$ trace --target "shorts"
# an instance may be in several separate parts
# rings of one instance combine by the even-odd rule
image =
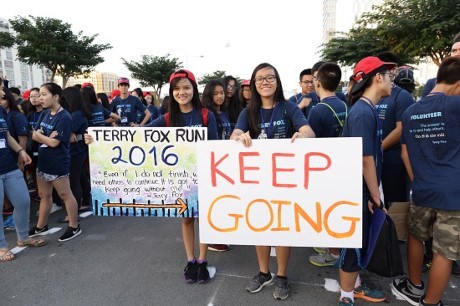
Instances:
[[[420,241],[427,241],[432,235],[433,239],[433,251],[440,254],[446,258],[456,261],[460,259],[460,210],[451,211],[419,206],[412,204],[411,203],[408,217],[409,233],[416,239]]]
[[[370,226],[369,222],[370,218],[370,213],[367,208],[363,211],[362,220],[362,248],[358,249],[347,249],[345,248],[341,249],[341,254],[339,262],[339,268],[348,273],[357,272],[362,269],[362,260],[364,257],[367,250]],[[363,202],[367,205],[367,201]]]
[[[50,182],[63,178],[68,178],[70,174],[58,175],[48,174],[41,171],[37,169],[36,173],[37,175],[37,177],[39,177],[45,181]]]

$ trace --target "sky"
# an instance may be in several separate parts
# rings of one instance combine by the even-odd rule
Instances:
[[[253,70],[260,63],[267,62],[275,66],[280,74],[283,86],[286,91],[299,90],[298,77],[301,70],[311,67],[319,58],[319,52],[322,41],[322,0],[289,0],[281,2],[272,2],[264,0],[237,0],[225,1],[195,0],[111,1],[94,1],[82,0],[73,2],[45,0],[23,0],[12,2],[1,7],[0,17],[7,19],[28,15],[57,18],[71,24],[74,32],[82,31],[87,36],[98,34],[95,43],[108,43],[112,45],[112,49],[102,52],[105,62],[96,66],[96,71],[116,73],[120,76],[130,77],[129,71],[122,63],[121,58],[131,61],[139,61],[142,55],[163,56],[168,54],[179,59],[198,78],[205,74],[220,70],[243,79],[250,78]],[[134,79],[131,87],[137,86]]]

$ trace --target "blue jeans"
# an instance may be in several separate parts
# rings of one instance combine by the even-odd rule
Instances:
[[[27,187],[22,172],[18,169],[7,173],[0,175],[0,204],[3,213],[4,193],[8,196],[13,207],[14,207],[13,218],[16,228],[18,239],[18,241],[27,240],[29,237],[28,233],[30,208],[30,199]],[[0,217],[0,248],[7,248],[8,246],[5,239],[3,225],[3,217]]]

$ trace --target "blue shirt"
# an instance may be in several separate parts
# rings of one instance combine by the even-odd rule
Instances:
[[[221,113],[217,115],[217,131],[218,139],[230,139],[231,133],[232,133],[232,129],[228,114],[229,113],[223,112],[221,112]]]
[[[320,101],[320,99],[316,92],[312,92],[306,95],[303,95],[300,93],[296,95],[291,97],[288,101],[290,102],[294,102],[298,105],[302,100],[302,99],[306,97],[311,99],[311,103],[306,107],[301,110],[305,117],[306,118],[308,118],[309,113],[311,109],[317,105]],[[345,95],[341,92],[336,92],[336,96],[341,100],[344,101],[348,106],[348,103]]]
[[[121,118],[117,125],[121,126],[130,126],[130,123],[140,123],[138,120],[138,112],[144,112],[146,108],[140,100],[136,97],[130,95],[125,99],[120,98],[116,99],[112,102],[112,111],[118,114]]]
[[[295,103],[284,101],[276,103],[275,107],[271,109],[266,109],[260,108],[259,113],[261,117],[259,127],[265,131],[268,139],[290,138],[293,133],[299,130],[302,126],[307,125],[307,120]],[[235,129],[239,129],[246,133],[249,129],[248,108],[245,108],[240,114]]]
[[[75,135],[83,137],[83,133],[84,134],[88,127],[88,119],[81,110],[77,110],[71,114],[72,118],[72,128],[71,130]],[[88,154],[88,149],[86,144],[85,144],[83,139],[74,143],[70,143],[70,153],[71,157],[74,157]]]
[[[152,104],[148,106],[147,107],[151,115],[150,122],[156,119],[160,116],[160,112],[158,108]],[[141,122],[145,116],[143,114]]]
[[[396,123],[401,121],[404,111],[415,102],[411,94],[405,90],[395,85],[391,92],[391,95],[380,100],[376,107],[379,114],[379,117],[382,123],[382,138],[385,139],[396,127]],[[402,164],[401,153],[401,145],[399,141],[396,144],[384,151],[383,162],[386,164]]]
[[[376,168],[377,182],[379,183],[381,179],[382,161],[382,151],[381,146],[382,134],[381,125],[379,121],[378,114],[375,108],[362,99],[359,99],[352,107],[345,121],[343,132],[343,137],[362,137],[363,151],[363,156],[373,156],[375,162]],[[363,209],[368,210],[367,202],[371,196],[363,175]]]
[[[428,95],[432,90],[435,86],[436,84],[437,78],[431,78],[433,79],[429,79],[425,85],[422,93],[422,97],[424,97]]]
[[[414,204],[421,206],[447,210],[460,210],[460,186],[459,182],[460,174],[460,96],[447,96],[443,94],[435,94],[423,98],[418,102],[409,107],[403,115],[402,125],[403,123],[402,143],[406,145],[414,177],[412,184],[412,199]]]
[[[91,118],[88,123],[90,127],[99,126],[105,126],[105,119],[111,118],[110,117],[111,112],[102,106],[102,103],[98,102],[96,105],[92,104],[91,105],[92,120]]]
[[[195,110],[195,109],[190,112],[186,113],[180,113],[180,123],[178,127],[204,127],[204,124],[202,116],[201,110]],[[214,140],[218,139],[217,132],[217,126],[215,117],[213,113],[209,110],[207,121],[207,140]],[[145,126],[152,127],[166,127],[166,122],[163,115],[162,115],[150,123]]]
[[[59,145],[55,147],[49,147],[41,143],[39,147],[38,169],[45,173],[53,175],[65,175],[70,173],[70,143],[69,139],[72,126],[72,118],[68,111],[64,109],[52,116],[50,109],[44,110],[42,119],[39,123],[39,128],[43,130],[43,134],[48,137],[53,131],[57,131],[58,135],[54,138],[60,141]]]
[[[315,133],[315,138],[332,137],[337,137],[342,129],[339,119],[343,123],[345,119],[347,112],[347,105],[341,100],[335,96],[332,97],[328,97],[324,99],[313,108],[311,109],[307,119],[308,123],[312,129]]]
[[[13,171],[18,169],[16,161],[14,157],[9,148],[8,141],[8,131],[7,114],[5,110],[0,106],[0,175]]]
[[[29,127],[28,129],[29,124],[25,116],[21,113],[17,111],[11,111],[7,113],[7,118],[10,135],[17,141],[19,136],[27,136],[29,131]]]

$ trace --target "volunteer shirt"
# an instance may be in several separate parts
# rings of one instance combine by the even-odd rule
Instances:
[[[138,123],[138,112],[144,112],[146,108],[140,100],[136,97],[130,95],[125,99],[118,98],[112,102],[112,111],[118,114],[121,118],[117,125],[121,126],[130,126],[130,123]]]
[[[396,123],[401,121],[403,112],[411,105],[415,102],[414,101],[410,93],[403,89],[395,85],[391,92],[391,95],[380,100],[376,106],[382,125],[382,138],[385,139],[396,127]],[[385,164],[402,164],[401,153],[401,145],[399,141],[396,144],[384,151],[383,160]]]
[[[99,126],[105,126],[105,119],[111,118],[110,117],[111,112],[102,106],[102,103],[98,102],[100,103],[95,104],[91,104],[91,107],[92,119],[89,119],[88,123],[90,127]]]
[[[302,126],[307,125],[307,120],[295,103],[284,101],[276,103],[275,108],[267,109],[260,108],[259,112],[261,116],[259,127],[265,131],[268,139],[290,138],[292,134],[299,130]],[[246,133],[249,129],[248,108],[245,108],[241,113],[236,124],[235,129],[239,129]]]
[[[429,79],[425,85],[422,93],[422,97],[424,97],[428,95],[432,90],[435,86],[436,84],[437,78],[431,78],[433,79]]]
[[[71,114],[72,120],[72,127],[71,131],[79,138],[83,136],[88,127],[88,119],[81,110],[77,110]],[[81,156],[87,154],[88,150],[87,146],[83,139],[74,143],[70,143],[70,153],[71,157]]]
[[[10,134],[17,142],[19,138],[19,136],[27,136],[29,130],[28,125],[29,125],[27,120],[25,116],[21,113],[17,111],[11,111],[7,113],[7,120]]]
[[[362,137],[363,152],[363,156],[373,156],[376,166],[377,182],[381,181],[382,162],[381,136],[382,134],[381,125],[379,121],[378,114],[375,108],[362,99],[359,99],[351,109],[345,121],[343,132],[343,137]],[[367,202],[371,196],[363,175],[363,210],[367,210],[368,208]]]
[[[315,107],[320,101],[320,99],[316,92],[312,92],[306,95],[303,95],[300,93],[294,96],[289,99],[289,102],[294,102],[298,105],[302,100],[305,96],[306,97],[311,99],[311,103],[306,107],[301,110],[305,117],[306,118],[308,118],[309,113],[311,109]],[[348,103],[345,95],[341,92],[336,92],[336,96],[341,100],[345,102],[348,106]]]
[[[39,123],[39,128],[43,130],[45,136],[49,137],[52,132],[55,131],[59,134],[54,138],[60,141],[59,145],[56,147],[49,147],[44,144],[39,145],[38,169],[45,173],[53,175],[65,175],[70,173],[70,154],[69,149],[70,143],[69,139],[72,126],[72,118],[68,111],[63,109],[54,115],[51,115],[51,111],[48,109],[43,111],[43,115],[42,119]]]
[[[13,171],[18,169],[16,161],[8,146],[8,129],[7,114],[5,110],[0,106],[0,175]]]
[[[180,113],[180,122],[179,127],[204,127],[204,125],[201,110],[195,110],[195,109],[190,112],[186,113]],[[213,113],[209,111],[207,121],[207,140],[214,140],[218,139],[217,132],[217,126],[215,117]],[[166,122],[163,115],[145,126],[149,127],[166,127]]]
[[[35,130],[36,126],[41,115],[43,111],[38,112],[34,111],[32,111],[26,117],[29,123],[29,129],[31,130]]]
[[[231,134],[232,132],[232,128],[229,119],[228,113],[224,112],[220,112],[222,113],[218,114],[216,119],[217,123],[217,131],[218,139],[230,139]]]
[[[160,116],[160,112],[158,108],[152,104],[147,107],[147,108],[149,111],[151,115],[151,119],[150,120],[152,121],[156,119]]]
[[[308,123],[312,129],[315,133],[315,138],[332,137],[337,137],[339,133],[342,128],[338,120],[342,121],[343,123],[347,113],[347,107],[345,103],[336,96],[331,96],[324,99],[313,108],[310,112],[307,119]]]
[[[460,174],[460,96],[447,96],[443,94],[435,94],[423,98],[418,102],[409,107],[403,115],[403,123],[402,143],[406,145],[414,176],[412,184],[412,200],[415,205],[446,210],[460,210],[460,186],[459,182]]]

